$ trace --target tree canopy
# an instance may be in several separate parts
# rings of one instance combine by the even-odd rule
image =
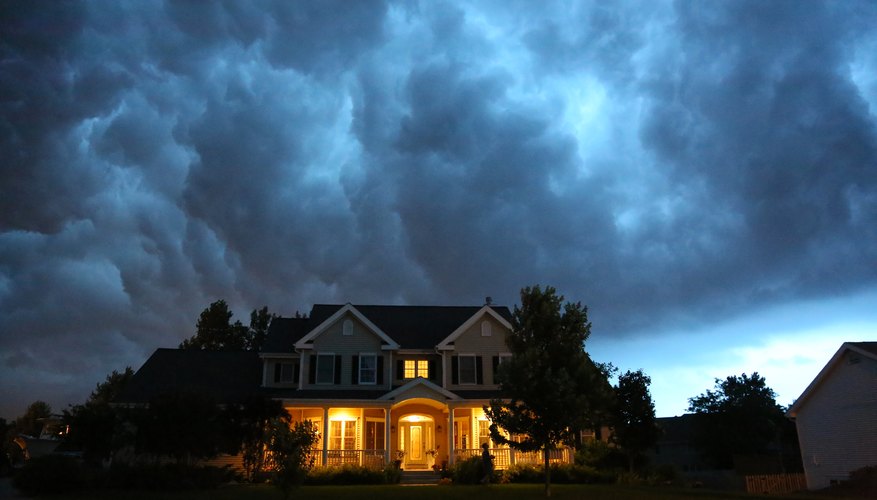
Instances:
[[[69,447],[82,451],[85,459],[94,462],[99,462],[109,457],[113,450],[121,445],[116,439],[118,435],[116,431],[121,422],[119,411],[109,404],[120,394],[135,373],[129,366],[122,372],[114,371],[106,377],[105,382],[98,384],[84,405],[75,405],[63,411],[63,422],[68,425],[70,430],[66,437],[66,442]]]
[[[781,433],[781,429],[786,420],[782,408],[775,402],[775,393],[766,383],[765,379],[756,372],[749,376],[745,373],[740,376],[730,376],[723,380],[716,378],[714,389],[689,399],[689,411],[695,413],[694,443],[705,457],[719,468],[733,468],[733,456],[765,453],[771,445],[776,445]]]
[[[179,347],[183,349],[208,350],[260,350],[266,338],[269,324],[274,315],[269,313],[267,306],[251,311],[249,328],[238,321],[231,322],[233,315],[225,301],[221,299],[212,303],[201,312],[197,322],[195,335],[183,341]]]
[[[499,365],[498,376],[503,399],[492,400],[484,409],[491,422],[491,436],[495,441],[523,451],[543,450],[543,459],[547,471],[550,452],[563,442],[571,442],[574,434],[582,429],[595,427],[597,423],[605,419],[612,401],[612,393],[605,368],[593,362],[585,350],[585,343],[590,334],[591,324],[588,320],[587,307],[579,303],[563,302],[565,297],[557,295],[555,288],[547,287],[543,290],[538,285],[521,289],[521,307],[515,307],[512,319],[513,332],[506,339],[512,357]],[[550,473],[546,474],[545,494],[550,496]]]
[[[651,379],[641,370],[627,372],[619,376],[618,384],[615,388],[616,405],[612,420],[613,434],[612,440],[624,452],[628,459],[629,471],[633,472],[635,460],[638,456],[655,445],[659,436],[659,432],[656,422],[654,405],[649,390]]]

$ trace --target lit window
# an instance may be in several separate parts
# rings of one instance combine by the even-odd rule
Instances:
[[[490,440],[489,421],[485,420],[478,420],[479,428],[479,436],[478,434],[479,442],[479,447],[484,444],[487,443],[490,448]]]
[[[355,449],[356,424],[356,420],[330,420],[329,445],[329,449],[334,450],[351,450]]]
[[[404,379],[411,379],[418,377],[429,378],[429,364],[428,360],[404,360]]]
[[[375,384],[376,380],[377,364],[376,355],[372,354],[364,354],[359,356],[359,384]]]
[[[330,384],[334,383],[334,373],[335,369],[334,364],[335,360],[335,356],[331,354],[319,354],[317,357],[316,382],[318,384]]]
[[[473,355],[459,355],[459,384],[477,384],[476,371],[476,357]]]

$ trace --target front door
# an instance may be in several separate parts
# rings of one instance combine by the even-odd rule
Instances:
[[[427,468],[427,462],[426,448],[427,444],[427,433],[425,423],[410,423],[405,425],[403,437],[405,441],[405,457],[404,462],[406,468]]]

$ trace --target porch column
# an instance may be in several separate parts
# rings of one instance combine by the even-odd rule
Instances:
[[[366,437],[365,436],[366,421],[364,408],[360,408],[360,414],[358,424],[358,429],[356,443],[358,458],[358,462],[361,467],[364,462],[365,447],[364,445]]]
[[[385,465],[390,465],[390,456],[392,439],[391,434],[391,407],[388,406],[385,410],[385,453],[384,451],[385,459]]]
[[[454,436],[455,432],[454,423],[454,408],[449,405],[448,430],[448,440],[449,466],[453,465],[455,460],[454,445]]]
[[[323,430],[322,435],[323,439],[322,448],[322,465],[324,466],[328,465],[328,445],[329,413],[329,408],[324,406],[323,411]]]
[[[475,409],[470,407],[470,436],[469,449],[479,449],[478,440],[479,436],[476,435],[478,428],[476,417]]]

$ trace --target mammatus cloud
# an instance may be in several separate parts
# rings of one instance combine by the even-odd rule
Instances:
[[[343,2],[190,3],[186,2],[10,2],[0,6],[0,340],[5,416],[13,417],[38,396],[61,405],[81,400],[110,370],[139,365],[156,346],[172,346],[191,334],[198,312],[219,297],[230,301],[240,317],[261,304],[286,316],[315,302],[465,304],[491,294],[498,303],[514,304],[519,287],[543,282],[590,306],[596,332],[629,337],[661,325],[701,325],[745,311],[805,298],[838,297],[875,286],[877,195],[877,100],[874,9],[867,1],[807,5],[790,2],[716,4],[648,3],[630,6],[498,4]]]

